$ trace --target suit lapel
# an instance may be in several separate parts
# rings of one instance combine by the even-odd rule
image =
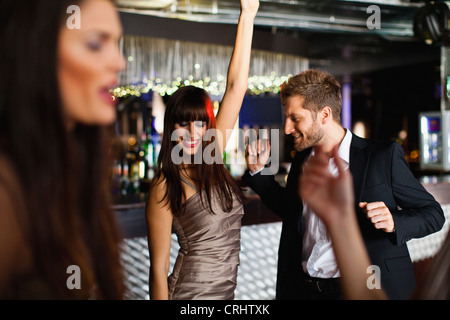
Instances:
[[[350,170],[353,176],[353,181],[355,196],[355,200],[357,203],[361,201],[362,197],[362,192],[364,187],[370,156],[370,152],[367,147],[368,145],[365,140],[353,134],[350,149]],[[295,196],[297,194],[299,178],[302,172],[302,167],[304,162],[311,152],[312,148],[306,150],[297,154],[293,161],[293,165],[291,168],[292,174],[290,178],[296,181],[287,181],[291,187],[295,186],[295,188],[289,192],[295,192]],[[298,218],[298,230],[300,235],[303,236],[302,223],[302,215],[300,211]],[[300,208],[304,207],[300,203]]]
[[[303,238],[303,231],[304,233],[302,219],[303,204],[301,200],[298,195],[299,181],[303,171],[303,166],[305,161],[309,156],[311,154],[312,148],[309,148],[301,152],[297,152],[292,164],[291,169],[292,175],[290,174],[293,180],[289,181],[291,186],[296,186],[289,192],[293,192],[292,199],[299,199],[297,213],[298,214],[297,221],[297,230],[302,240]]]
[[[311,154],[312,148],[309,148],[305,150],[300,152],[297,152],[292,162],[292,164],[291,168],[292,174],[291,175],[294,180],[295,178],[295,183],[292,184],[296,185],[296,189],[298,184],[298,179],[301,175],[303,171],[303,165],[306,160],[309,156]]]
[[[353,176],[353,181],[355,193],[355,200],[357,203],[361,201],[362,197],[362,193],[364,186],[368,167],[369,163],[370,153],[367,148],[367,142],[363,139],[353,134],[350,149],[350,170]]]

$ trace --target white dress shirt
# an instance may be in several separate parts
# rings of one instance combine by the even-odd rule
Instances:
[[[330,239],[325,226],[316,214],[303,201],[302,224],[304,231],[303,244],[302,261],[303,271],[312,277],[323,278],[332,278],[339,277],[340,275]],[[340,145],[338,151],[340,157],[344,162],[344,168],[347,170],[349,166],[350,156],[350,146],[352,138],[352,133],[346,129],[346,133],[343,140]],[[338,170],[332,158],[329,163],[329,170],[333,175],[337,175]],[[311,153],[314,154],[314,148]]]

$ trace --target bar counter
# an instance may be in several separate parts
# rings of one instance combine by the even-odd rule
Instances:
[[[113,208],[115,212],[124,237],[127,238],[146,236],[145,210],[146,193],[113,197]],[[254,225],[281,221],[279,217],[274,214],[261,200],[259,196],[253,192],[250,188],[247,188],[246,194],[248,201],[244,206],[245,214],[242,221],[242,226],[250,225]],[[450,175],[423,176],[419,178],[424,187],[435,197],[436,201],[443,205],[450,204]],[[286,174],[276,176],[276,180],[281,184],[285,182]]]
[[[419,178],[419,180],[426,189],[429,192],[435,197],[436,201],[442,205],[450,204],[450,175],[433,175],[431,176],[424,176]]]
[[[147,194],[143,193],[136,194],[121,196],[113,196],[113,209],[115,212],[121,230],[124,238],[142,237],[147,235],[145,216],[145,207]],[[268,209],[261,199],[248,188],[246,194],[248,201],[244,205],[244,216],[242,220],[242,226],[254,225],[281,221],[279,217],[275,215],[272,211]]]
[[[249,201],[244,206],[245,214],[242,221],[240,262],[237,287],[235,291],[235,300],[271,300],[275,298],[278,248],[281,229],[281,220],[265,206],[257,194],[248,188],[246,192]],[[145,218],[145,212],[146,192],[134,195],[114,197],[114,209],[124,237],[122,258],[127,279],[127,299],[134,300],[149,300],[148,273],[150,262],[147,241],[147,234]],[[436,175],[438,176],[425,176],[419,179],[427,190],[431,193],[442,206],[447,220],[442,230],[421,239],[413,239],[408,242],[408,246],[417,280],[423,275],[432,257],[439,249],[449,229],[450,213],[450,176]],[[170,258],[170,269],[174,265],[179,247],[176,236],[172,234]],[[286,177],[286,174],[276,176],[277,181],[283,184]]]

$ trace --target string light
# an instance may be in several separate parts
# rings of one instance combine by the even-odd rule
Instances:
[[[150,80],[137,84],[133,84],[125,86],[119,86],[112,90],[112,94],[117,98],[124,98],[131,95],[138,96],[149,93],[151,91],[157,92],[162,96],[167,95],[171,95],[182,85],[191,85],[202,88],[213,96],[221,96],[224,94],[226,87],[226,79],[223,77],[217,77],[219,81],[211,81],[210,77],[200,80],[196,80],[191,76],[186,79],[176,78],[178,79],[172,81],[162,82],[161,79]],[[292,74],[285,76],[277,76],[273,73],[269,76],[258,76],[256,75],[249,77],[248,84],[248,93],[252,95],[259,95],[269,93],[279,94],[280,86],[292,76]]]
[[[222,97],[226,88],[226,77],[233,48],[232,46],[215,45],[182,41],[125,35],[121,44],[121,49],[124,56],[128,57],[127,66],[120,76],[120,81],[122,85],[112,90],[112,94],[118,99],[132,95],[140,96],[149,92],[158,92],[161,96],[173,94],[181,85],[192,85],[205,89],[211,96]],[[249,71],[248,92],[253,95],[258,95],[268,93],[279,93],[280,87],[291,75],[308,69],[309,65],[308,59],[297,56],[252,49]]]

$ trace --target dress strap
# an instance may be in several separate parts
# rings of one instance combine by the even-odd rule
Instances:
[[[187,180],[182,177],[181,176],[181,180],[187,184],[191,187],[197,192],[198,192],[198,190],[196,186],[191,183],[191,182]]]

